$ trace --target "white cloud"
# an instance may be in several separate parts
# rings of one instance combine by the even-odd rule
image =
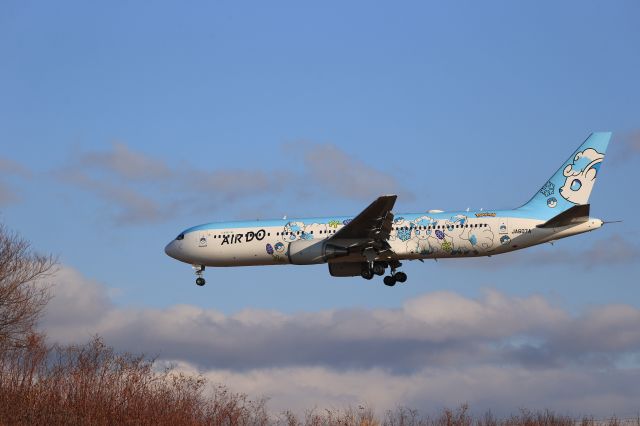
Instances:
[[[75,269],[63,266],[56,274],[53,280],[52,293],[53,297],[47,306],[45,315],[41,322],[41,326],[46,330],[54,331],[50,337],[59,342],[82,342],[97,332],[96,327],[110,311],[116,309],[110,300],[107,287],[93,280],[86,278]]]
[[[425,367],[409,375],[395,374],[382,368],[356,369],[345,371],[316,366],[254,369],[247,371],[221,370],[214,369],[202,371],[187,363],[178,363],[178,368],[185,371],[203,373],[212,383],[223,383],[235,390],[257,397],[269,397],[269,408],[276,413],[291,409],[298,413],[315,407],[337,409],[366,405],[381,413],[402,406],[418,409],[422,413],[438,412],[445,407],[456,407],[463,403],[469,403],[472,409],[480,413],[490,410],[497,415],[507,415],[523,408],[534,410],[550,409],[563,414],[609,416],[615,413],[620,416],[634,416],[640,391],[636,385],[640,375],[640,369],[620,371],[601,371],[585,369],[553,368],[542,370],[528,369],[520,366],[462,365],[446,368]]]
[[[312,182],[316,185],[323,187],[331,194],[337,194],[350,199],[372,200],[377,197],[384,194],[400,194],[404,199],[413,198],[411,194],[404,190],[393,176],[371,167],[332,144],[301,144],[305,149],[304,162]]]
[[[114,173],[115,175],[124,179],[133,180],[153,180],[171,178],[173,173],[165,162],[132,150],[125,144],[118,142],[113,142],[110,150],[87,152],[79,155],[76,161],[76,167],[85,169],[98,168]]]
[[[141,191],[120,182],[116,183],[104,178],[96,178],[80,170],[69,170],[59,170],[56,174],[59,179],[83,189],[90,191],[106,201],[107,205],[105,210],[111,214],[115,223],[120,224],[144,224],[161,221],[169,217],[169,212],[158,201]]]
[[[613,155],[613,160],[617,163],[628,161],[636,157],[640,152],[640,129],[627,132],[621,132],[615,135],[612,143],[609,148]]]
[[[14,191],[0,181],[0,206],[5,206],[16,202],[20,200],[20,198]]]
[[[25,167],[19,163],[6,158],[0,157],[0,180],[12,176],[23,179],[31,177],[31,172]],[[4,181],[0,181],[0,206],[5,206],[19,202],[22,198],[19,194],[13,187],[8,185]]]
[[[599,415],[629,412],[640,397],[640,369],[637,362],[640,351],[640,310],[629,305],[602,305],[578,314],[571,314],[540,296],[514,297],[489,289],[480,298],[469,298],[450,292],[430,293],[411,299],[397,309],[345,309],[287,314],[275,311],[248,309],[230,315],[190,305],[176,305],[165,308],[120,308],[110,301],[107,288],[67,267],[58,277],[54,299],[42,324],[51,339],[66,343],[85,341],[96,332],[119,350],[159,355],[160,360],[175,362],[182,368],[202,372],[214,382],[224,382],[235,390],[271,397],[271,409],[292,408],[301,411],[307,408],[367,403],[381,410],[401,405],[425,409],[436,409],[468,402],[477,409],[511,412],[521,407],[554,409]]]
[[[222,207],[226,209],[245,203],[255,207],[259,203],[285,197],[294,198],[303,198],[313,194],[329,196],[334,199],[335,195],[369,201],[384,193],[398,193],[405,197],[411,195],[400,188],[394,177],[377,170],[350,156],[335,146],[327,144],[303,144],[305,170],[299,173],[277,170],[232,169],[215,167],[209,170],[198,169],[189,164],[171,165],[166,161],[134,150],[122,143],[113,143],[108,150],[84,152],[73,156],[66,166],[57,169],[53,174],[61,181],[92,193],[107,204],[118,224],[137,224],[168,219],[181,213],[195,211],[213,211]]]
[[[0,157],[0,174],[7,175],[12,175],[19,176],[27,178],[31,176],[31,172],[26,167],[19,163],[15,161],[6,158]]]

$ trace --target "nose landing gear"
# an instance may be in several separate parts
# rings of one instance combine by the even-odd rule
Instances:
[[[196,285],[201,286],[205,286],[206,282],[202,275],[203,275],[203,271],[205,270],[205,266],[203,265],[193,265],[193,268],[195,273],[197,277],[195,283],[196,281]]]

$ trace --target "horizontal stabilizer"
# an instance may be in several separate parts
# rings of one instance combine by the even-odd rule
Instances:
[[[581,205],[576,205],[561,213],[553,217],[546,222],[536,226],[539,228],[552,228],[568,226],[588,221],[590,210],[590,204],[585,204]]]

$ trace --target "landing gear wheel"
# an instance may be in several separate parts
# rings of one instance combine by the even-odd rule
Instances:
[[[371,280],[373,278],[374,274],[373,270],[369,268],[363,268],[361,272],[362,279],[363,278],[367,280]]]
[[[194,264],[192,266],[197,278],[195,283],[199,286],[204,286],[206,282],[204,278],[202,276],[205,269],[205,265],[200,265]]]
[[[396,279],[394,276],[388,275],[390,276],[385,276],[383,280],[384,284],[391,287],[395,285],[396,283]]]
[[[403,272],[397,272],[394,276],[395,280],[400,283],[402,283],[406,282],[407,278],[407,275]]]
[[[376,275],[380,276],[384,275],[386,269],[384,264],[380,263],[375,263],[373,267],[373,273]]]

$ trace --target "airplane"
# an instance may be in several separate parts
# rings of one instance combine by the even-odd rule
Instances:
[[[404,260],[414,260],[492,256],[526,248],[598,229],[606,222],[590,216],[589,198],[601,166],[612,132],[597,132],[591,134],[583,143],[524,205],[510,210],[453,211],[429,210],[423,213],[393,213],[393,209],[397,195],[382,195],[356,216],[346,216],[207,223],[184,230],[165,247],[167,256],[192,265],[196,275],[196,284],[202,286],[206,283],[203,274],[206,267],[221,267],[294,264],[306,265],[327,263],[330,275],[336,277],[361,277],[369,281],[375,276],[383,276],[389,270],[382,282],[388,286],[406,282],[407,274],[399,270]]]

